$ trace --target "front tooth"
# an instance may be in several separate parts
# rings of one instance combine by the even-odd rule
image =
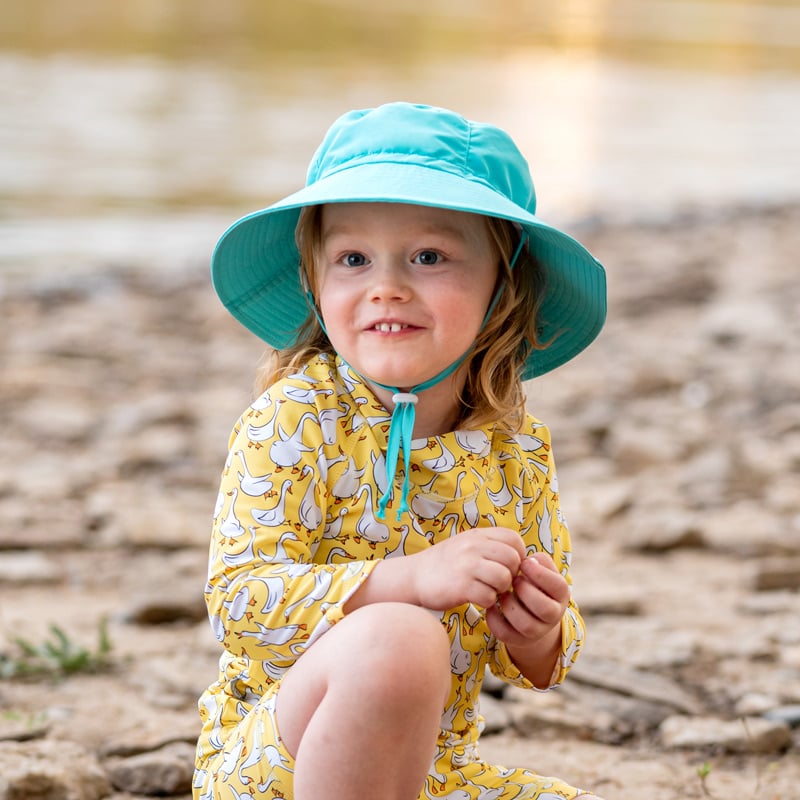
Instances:
[[[392,323],[391,326],[391,332],[397,332],[401,330],[402,330],[402,325],[398,323]]]

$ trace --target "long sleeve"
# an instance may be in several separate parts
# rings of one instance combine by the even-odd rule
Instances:
[[[517,518],[528,554],[543,552],[549,554],[568,583],[572,586],[570,570],[572,556],[569,532],[559,505],[558,482],[548,428],[533,421],[530,433],[519,435],[516,439],[523,451],[522,456],[526,466],[516,505]],[[562,640],[561,653],[550,682],[551,687],[562,682],[576,659],[585,639],[585,626],[577,605],[572,598],[562,620]],[[489,664],[493,673],[507,682],[526,688],[534,688],[514,664],[504,644],[493,639]]]
[[[260,661],[269,677],[278,678],[312,642],[343,616],[342,605],[368,576],[377,562],[354,560],[336,563],[336,553],[329,553],[328,563],[315,563],[314,555],[325,532],[328,492],[326,486],[326,447],[318,414],[313,403],[287,402],[278,384],[243,415],[233,430],[214,517],[206,600],[215,636],[232,655]]]

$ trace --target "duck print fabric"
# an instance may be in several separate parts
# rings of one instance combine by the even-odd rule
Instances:
[[[215,511],[206,597],[213,631],[222,648],[219,678],[201,697],[199,706],[203,727],[199,743],[194,792],[196,798],[235,798],[263,792],[266,797],[291,797],[292,757],[282,746],[274,720],[274,701],[283,675],[304,651],[343,617],[342,607],[381,559],[411,554],[475,527],[499,525],[519,530],[529,553],[545,551],[569,581],[570,540],[558,503],[558,488],[547,428],[529,416],[521,433],[510,437],[491,426],[413,441],[409,511],[398,518],[390,506],[384,520],[376,518],[377,499],[386,489],[385,451],[390,414],[340,359],[320,354],[299,373],[276,383],[241,416],[233,431]],[[452,690],[442,720],[436,756],[420,798],[459,800],[559,799],[581,794],[563,782],[520,769],[506,769],[480,761],[477,745],[481,722],[478,703],[485,667],[510,684],[533,689],[489,630],[482,608],[467,604],[440,613],[451,642]],[[573,602],[563,618],[561,657],[551,681],[562,682],[584,640],[584,625]],[[398,487],[404,478],[399,465]]]

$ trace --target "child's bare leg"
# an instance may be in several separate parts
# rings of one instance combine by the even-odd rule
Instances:
[[[282,680],[277,703],[277,719],[284,745],[295,756],[294,795],[297,800],[364,800],[367,796],[388,800],[412,800],[418,796],[433,758],[440,719],[450,689],[449,640],[440,620],[425,609],[401,603],[379,603],[358,608],[343,619],[308,649]]]

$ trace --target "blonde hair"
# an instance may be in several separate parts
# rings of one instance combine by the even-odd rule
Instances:
[[[489,317],[460,369],[467,374],[459,399],[462,405],[462,414],[458,422],[459,427],[468,428],[495,422],[510,433],[519,431],[525,416],[525,399],[519,372],[531,350],[543,348],[537,334],[536,314],[544,290],[542,269],[526,247],[522,249],[512,271],[510,263],[521,236],[514,224],[506,220],[484,216],[489,234],[499,259],[499,269],[495,294],[502,285],[502,290]],[[294,345],[281,351],[269,350],[257,374],[256,391],[260,394],[276,381],[298,370],[313,357],[321,353],[336,354],[314,313],[309,309],[309,315],[300,328]],[[321,225],[321,205],[302,208],[296,231],[296,239],[300,257],[299,267],[313,294],[316,284],[315,266],[322,246]]]

